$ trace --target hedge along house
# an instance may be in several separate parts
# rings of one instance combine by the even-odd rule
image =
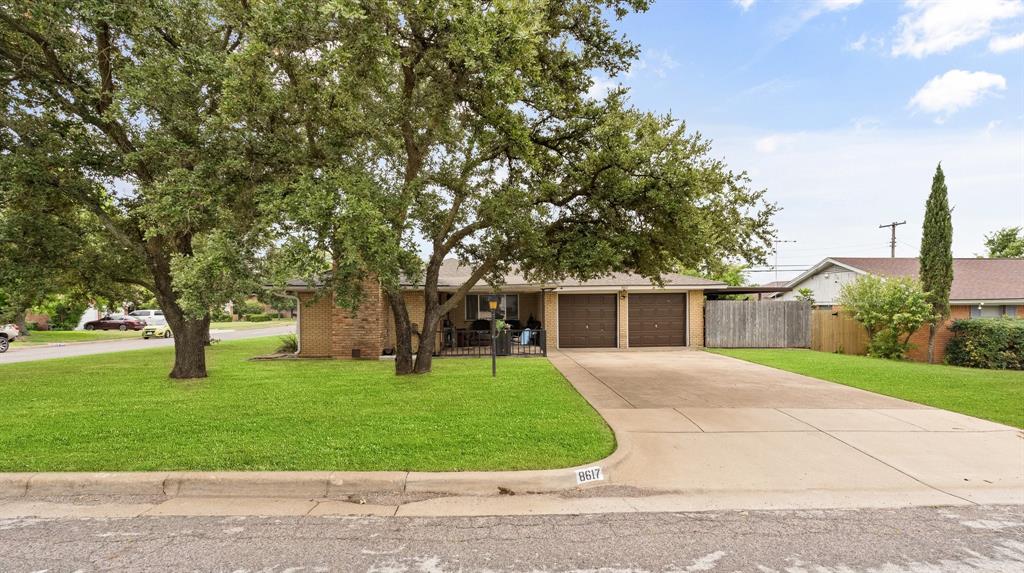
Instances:
[[[953,281],[950,293],[950,316],[937,332],[935,362],[941,362],[945,355],[945,348],[952,336],[949,326],[956,319],[1011,317],[1024,318],[1024,259],[955,258],[953,262]],[[885,277],[919,277],[919,263],[917,258],[834,257],[825,259],[787,283],[788,291],[778,296],[776,300],[795,300],[801,288],[810,288],[813,292],[815,308],[830,309],[837,304],[842,287],[867,274]],[[926,325],[914,333],[909,340],[913,347],[907,357],[917,361],[927,361],[928,329]]]
[[[499,316],[514,329],[529,328],[535,332],[534,341],[542,339],[547,348],[702,347],[704,342],[704,291],[726,287],[724,283],[677,274],[665,274],[660,287],[638,275],[619,273],[584,282],[570,280],[548,284],[530,283],[519,273],[510,273],[498,291],[484,283],[474,286],[466,297],[444,319],[437,332],[429,334],[437,337],[435,347],[443,355],[443,349],[480,344],[473,333],[490,328],[489,295],[497,295]],[[395,345],[393,318],[384,293],[378,284],[368,283],[363,301],[355,312],[336,306],[330,293],[317,297],[316,288],[300,281],[291,281],[286,290],[299,299],[297,327],[300,357],[373,358],[392,353]],[[446,301],[469,277],[471,270],[450,259],[443,263],[439,278],[439,296]],[[423,285],[403,284],[402,289],[414,330],[418,332],[424,312]],[[414,351],[419,341],[414,335]]]

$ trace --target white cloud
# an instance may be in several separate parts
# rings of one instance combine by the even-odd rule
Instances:
[[[1014,18],[1024,13],[1024,0],[973,0],[969,1],[917,0],[907,0],[906,4],[910,11],[899,18],[897,37],[894,41],[891,52],[893,56],[907,55],[918,58],[933,54],[947,53],[955,48],[988,36],[992,31],[993,25],[1000,21]]]
[[[764,154],[771,154],[790,146],[798,137],[794,134],[775,134],[763,137],[756,140],[754,146],[757,152]]]
[[[612,90],[619,87],[619,83],[611,79],[605,78],[596,78],[592,77],[592,84],[588,91],[587,96],[592,99],[597,100],[601,100]]]
[[[863,0],[816,0],[808,5],[802,10],[794,16],[783,20],[780,24],[779,29],[779,34],[783,37],[788,37],[795,33],[805,24],[823,13],[841,11],[861,4]]]
[[[755,4],[756,0],[733,0],[733,3],[739,6],[745,12],[751,8]]]
[[[1002,53],[1018,49],[1024,48],[1024,32],[1013,36],[994,36],[989,42],[989,51],[996,53]]]
[[[867,43],[868,39],[866,34],[862,33],[858,38],[858,39],[848,44],[848,49],[855,51],[863,51]]]
[[[959,110],[974,105],[979,99],[998,90],[1006,90],[1006,80],[1003,76],[987,72],[971,72],[955,69],[931,79],[916,93],[909,103],[911,107],[928,113],[941,114],[937,120],[941,123],[945,117]]]
[[[635,72],[648,70],[659,78],[663,78],[667,77],[669,71],[678,67],[678,63],[667,50],[647,49],[641,55],[631,66],[629,70],[625,73],[625,77],[633,77]]]

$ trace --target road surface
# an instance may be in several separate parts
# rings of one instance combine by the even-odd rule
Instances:
[[[855,510],[615,514],[462,518],[146,517],[115,519],[0,519],[0,571],[255,571],[278,572],[346,571],[410,572],[487,571],[726,572],[743,571],[808,573],[901,573],[1024,572],[1024,515],[1021,507],[972,506],[968,507]]]
[[[72,343],[61,345],[31,346],[18,348],[15,341],[8,352],[0,355],[0,364],[34,361],[58,358],[135,350],[173,345],[173,339],[142,339],[140,331],[138,338],[96,342]],[[212,331],[212,337],[216,339],[229,340],[289,334],[294,333],[295,329],[293,325],[257,329],[226,331]]]

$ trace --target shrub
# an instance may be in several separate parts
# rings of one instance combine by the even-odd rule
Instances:
[[[246,315],[245,320],[251,322],[267,322],[272,320],[272,316],[268,314],[262,313],[258,313],[254,314]]]
[[[947,345],[945,363],[952,365],[980,368],[1024,370],[1024,320],[1008,318],[959,319],[950,326],[954,336]]]
[[[871,275],[866,275],[842,287],[838,303],[864,326],[870,337],[868,355],[894,359],[902,358],[910,348],[909,338],[917,329],[933,318],[932,308],[919,282],[915,279],[900,277],[883,278]]]
[[[293,354],[298,352],[298,343],[296,335],[292,334],[280,337],[281,342],[277,350],[278,353],[286,353]]]
[[[36,308],[36,311],[49,316],[50,330],[71,330],[77,327],[82,316],[89,306],[86,302],[64,295],[55,295]]]
[[[227,322],[233,320],[229,313],[225,312],[223,308],[213,308],[210,313],[211,321],[216,322]]]
[[[258,302],[252,301],[247,301],[235,305],[235,313],[239,315],[239,317],[246,318],[252,315],[263,314],[264,312],[264,306]]]

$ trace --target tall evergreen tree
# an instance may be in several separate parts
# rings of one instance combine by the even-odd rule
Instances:
[[[951,215],[948,202],[948,194],[940,162],[937,167],[932,184],[931,192],[927,201],[920,252],[920,280],[928,295],[928,299],[932,306],[933,314],[929,329],[928,356],[929,363],[933,362],[935,339],[939,323],[949,316],[949,297],[953,278],[952,235]]]

